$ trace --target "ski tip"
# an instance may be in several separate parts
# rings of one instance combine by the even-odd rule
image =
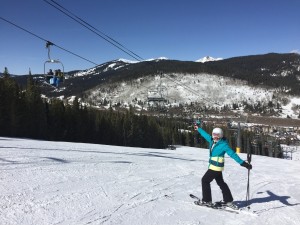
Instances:
[[[188,195],[192,198],[197,198],[198,200],[198,197],[192,194],[190,194]]]
[[[200,200],[200,198],[192,194],[189,194],[190,197],[197,200]]]

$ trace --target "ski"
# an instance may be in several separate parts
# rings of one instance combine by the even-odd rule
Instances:
[[[200,198],[192,194],[188,195],[192,198],[198,200],[193,203],[198,206],[202,206],[207,208],[216,209],[214,210],[224,211],[232,213],[239,214],[239,210],[230,208],[226,208],[226,207],[215,204],[212,206],[202,205],[197,202],[200,201],[201,201]]]

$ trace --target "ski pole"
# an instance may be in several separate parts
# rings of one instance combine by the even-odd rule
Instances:
[[[246,204],[249,211],[250,208],[250,169],[248,169],[248,176],[247,185],[246,200]],[[251,143],[250,143],[248,148],[247,151],[247,160],[250,165],[251,162],[252,154],[251,147]]]

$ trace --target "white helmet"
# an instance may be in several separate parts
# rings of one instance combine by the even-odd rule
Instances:
[[[221,128],[214,128],[212,132],[212,136],[218,136],[220,138],[224,137],[223,136],[223,132]]]

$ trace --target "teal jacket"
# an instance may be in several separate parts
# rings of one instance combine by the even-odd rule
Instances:
[[[238,163],[241,165],[244,161],[236,154],[234,150],[231,149],[229,145],[227,140],[224,138],[220,139],[219,141],[214,144],[214,142],[212,136],[210,135],[205,131],[201,128],[198,128],[198,131],[203,138],[209,143],[210,155],[209,160],[209,164],[208,168],[215,171],[220,171],[224,170],[224,162],[225,164],[224,156],[226,152],[232,159],[233,159]]]

